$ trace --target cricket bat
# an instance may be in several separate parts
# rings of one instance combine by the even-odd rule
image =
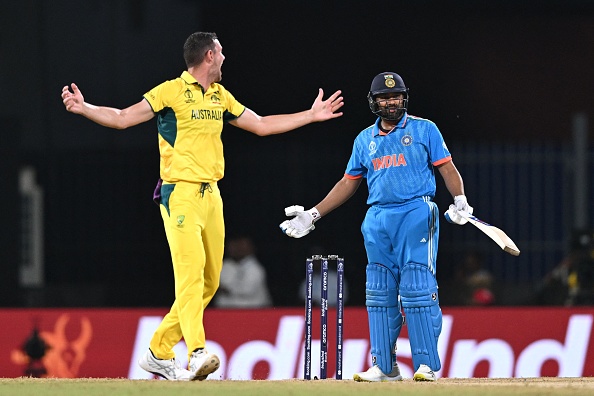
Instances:
[[[488,236],[494,241],[506,252],[510,254],[515,256],[519,256],[520,251],[514,242],[509,238],[505,232],[498,228],[485,222],[470,214],[462,211],[456,212],[461,216],[468,220],[468,221]]]

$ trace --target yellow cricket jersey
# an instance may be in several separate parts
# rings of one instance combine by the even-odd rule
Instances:
[[[164,82],[146,93],[144,97],[157,115],[157,120],[160,155],[160,176],[165,183],[174,183],[179,181],[196,182],[216,182],[224,176],[224,160],[221,136],[223,124],[240,116],[245,109],[222,85],[213,82],[204,93],[202,87],[189,72],[184,71],[179,78]]]

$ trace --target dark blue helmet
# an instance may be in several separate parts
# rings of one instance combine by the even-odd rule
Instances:
[[[367,97],[370,109],[376,115],[387,120],[399,120],[407,109],[408,103],[408,89],[405,85],[403,79],[397,74],[393,72],[383,72],[374,77]],[[376,99],[376,95],[389,94],[392,93],[402,93],[405,97],[399,106],[397,106],[386,104],[386,106],[380,106]]]

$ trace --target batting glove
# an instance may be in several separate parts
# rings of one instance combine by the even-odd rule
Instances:
[[[450,205],[448,210],[443,214],[448,222],[460,225],[465,225],[468,221],[467,219],[459,215],[458,212],[461,211],[471,214],[473,213],[473,208],[468,204],[467,199],[465,195],[459,195],[454,197],[454,204]]]
[[[285,212],[286,216],[296,216],[290,220],[286,220],[279,226],[284,233],[289,236],[295,238],[300,238],[308,234],[315,229],[314,223],[321,218],[321,216],[315,207],[305,211],[303,206],[295,205],[285,208]]]

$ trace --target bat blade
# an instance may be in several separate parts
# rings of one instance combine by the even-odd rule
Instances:
[[[459,210],[458,214],[465,218],[472,224],[488,236],[494,241],[506,252],[510,254],[515,256],[519,256],[520,251],[516,245],[506,233],[500,229],[492,225],[487,223],[468,213]]]

